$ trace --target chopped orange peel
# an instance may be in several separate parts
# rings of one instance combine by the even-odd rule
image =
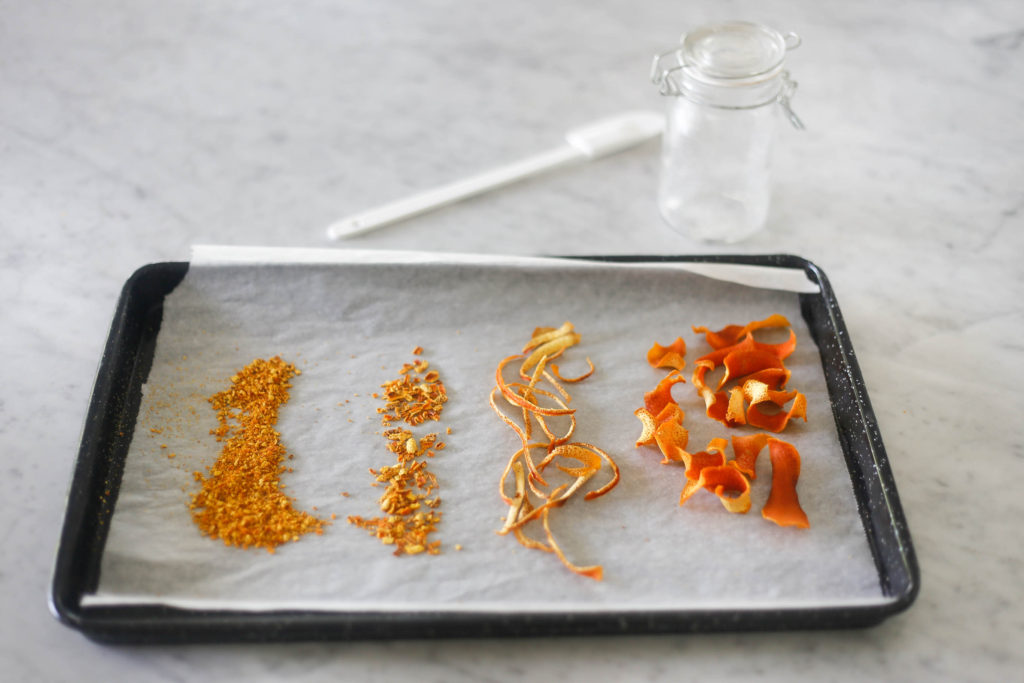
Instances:
[[[549,522],[551,511],[560,507],[586,486],[596,486],[583,495],[584,500],[592,500],[612,490],[620,480],[619,468],[609,454],[592,444],[577,441],[570,442],[577,425],[576,410],[567,406],[573,398],[564,385],[579,382],[594,374],[594,364],[587,358],[588,371],[576,377],[563,377],[551,361],[581,341],[570,322],[566,322],[560,328],[537,327],[520,354],[509,356],[499,362],[489,400],[492,409],[518,436],[522,446],[508,459],[499,483],[499,493],[508,508],[504,524],[497,534],[512,534],[524,547],[554,553],[567,568],[580,575],[599,580],[604,576],[601,566],[578,566],[569,561],[552,534]],[[546,542],[529,537],[523,529],[539,519],[545,531]],[[505,380],[506,368],[518,361],[520,381]],[[546,439],[534,441],[534,421]],[[510,412],[499,407],[499,396],[514,408]],[[611,473],[601,485],[590,484],[602,477],[606,469]],[[551,471],[556,476],[550,484],[544,478]],[[657,422],[650,414],[652,434]],[[560,424],[566,425],[563,433]]]

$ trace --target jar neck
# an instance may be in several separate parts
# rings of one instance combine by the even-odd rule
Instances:
[[[788,73],[779,68],[775,73],[744,80],[706,78],[699,71],[687,66],[683,66],[666,74],[663,94],[673,96],[681,97],[705,106],[728,109],[750,109],[774,104],[791,93],[795,85],[788,77]]]

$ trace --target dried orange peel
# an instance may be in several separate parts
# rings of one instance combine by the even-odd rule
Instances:
[[[742,338],[755,330],[771,327],[788,327],[791,323],[783,316],[776,313],[762,320],[750,322],[743,326],[729,325],[719,331],[711,331],[707,328],[702,326],[693,326],[693,331],[698,334],[703,333],[708,344],[715,349],[719,349],[736,344]]]
[[[714,493],[729,512],[745,515],[751,508],[751,480],[756,479],[756,462],[764,447],[768,446],[772,469],[771,490],[762,511],[762,517],[779,525],[809,528],[809,521],[799,502],[796,490],[801,464],[800,455],[794,446],[765,433],[732,437],[733,459],[726,459],[726,440],[713,438],[705,450],[691,455],[687,463],[686,482],[678,504],[683,505],[698,491],[703,489]]]
[[[793,445],[776,439],[769,439],[768,443],[772,469],[772,482],[769,496],[762,510],[762,517],[782,526],[794,526],[808,529],[810,525],[806,514],[800,505],[796,490],[797,482],[800,474],[801,462],[799,454]]]
[[[520,354],[509,356],[499,362],[495,375],[495,386],[490,393],[490,405],[500,419],[512,429],[522,445],[508,460],[499,482],[499,492],[508,509],[500,534],[511,534],[526,548],[554,553],[567,568],[576,573],[597,580],[603,579],[603,569],[599,566],[579,566],[569,560],[558,544],[550,527],[549,518],[553,510],[561,507],[580,491],[589,486],[593,487],[582,496],[586,502],[610,492],[620,481],[620,471],[610,455],[593,444],[571,440],[577,425],[575,408],[568,407],[572,397],[564,385],[579,382],[594,374],[594,364],[587,358],[588,371],[576,377],[564,378],[550,361],[579,343],[581,337],[567,321],[559,328],[537,327]],[[535,520],[543,525],[545,542],[528,536],[524,529]],[[505,377],[508,367],[518,361],[520,381],[507,381]],[[500,396],[512,410],[498,406]],[[535,440],[536,426],[544,439]]]
[[[762,513],[763,517],[784,526],[809,527],[807,516],[800,507],[795,489],[800,469],[800,457],[795,447],[766,433],[732,437],[733,459],[727,457],[728,440],[713,437],[704,450],[693,453],[686,451],[690,433],[682,426],[684,413],[672,395],[672,387],[683,380],[679,370],[685,366],[685,346],[680,338],[676,349],[670,350],[655,343],[646,357],[650,366],[671,368],[654,389],[644,395],[644,406],[634,412],[643,427],[635,446],[657,445],[663,456],[662,464],[679,464],[685,467],[685,483],[678,502],[681,506],[702,489],[715,494],[728,512],[745,515],[751,508],[751,481],[756,478],[756,465],[759,454],[769,445],[773,466],[772,491]],[[774,344],[758,342],[753,338],[753,331],[773,327],[789,327],[789,322],[783,315],[772,315],[765,319],[712,331],[704,327],[693,327],[695,333],[702,333],[714,350],[697,360],[690,380],[704,403],[707,416],[729,427],[748,425],[778,433],[793,420],[806,417],[807,398],[796,390],[783,390],[792,375],[783,362],[796,350],[796,336],[791,327],[786,341]],[[709,374],[721,370],[714,387],[710,386]],[[680,358],[671,358],[671,353],[679,353]]]
[[[728,427],[747,425],[777,433],[783,431],[796,418],[807,420],[805,395],[797,391],[783,391],[791,374],[784,361],[796,350],[796,334],[785,317],[775,314],[762,320],[754,321],[742,326],[730,325],[716,331],[694,326],[694,332],[704,334],[707,342],[715,350],[697,359],[691,381],[704,402],[706,415]],[[785,341],[773,344],[759,342],[754,339],[753,331],[772,327],[790,327],[788,337]],[[719,369],[724,369],[715,387],[708,386],[708,373]],[[782,410],[785,404],[793,402],[788,410]]]
[[[653,367],[658,368],[662,368],[666,367],[681,371],[685,366],[686,343],[680,336],[668,346],[663,346],[655,342],[647,354],[648,363]]]

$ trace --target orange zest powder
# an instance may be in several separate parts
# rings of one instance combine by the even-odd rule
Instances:
[[[295,366],[276,356],[268,360],[257,359],[232,377],[230,387],[210,397],[209,401],[216,412],[219,426],[211,432],[223,446],[221,454],[206,476],[196,470],[194,477],[203,487],[193,497],[190,507],[194,521],[205,535],[223,540],[224,544],[243,548],[262,547],[273,553],[276,547],[310,532],[321,534],[326,521],[295,509],[293,501],[282,492],[281,475],[292,470],[283,464],[287,454],[274,427],[278,419],[278,408],[289,401],[290,378],[301,373]]]
[[[378,503],[385,516],[368,519],[358,516],[348,516],[348,522],[368,531],[385,544],[396,546],[394,555],[440,554],[440,541],[430,541],[428,536],[436,530],[441,518],[439,497],[429,497],[438,487],[437,479],[427,468],[427,463],[423,456],[432,457],[446,446],[435,433],[428,433],[418,440],[410,429],[395,427],[383,432],[389,451],[396,456],[396,464],[369,470],[378,484],[387,485]],[[429,365],[424,359],[402,365],[400,377],[383,384],[385,407],[377,409],[385,426],[401,420],[412,427],[429,419],[438,421],[448,394],[436,370],[428,370]],[[420,355],[424,350],[417,346],[413,355]]]

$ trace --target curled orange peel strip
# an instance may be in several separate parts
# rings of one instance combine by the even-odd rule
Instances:
[[[542,516],[543,526],[548,539],[549,544],[560,560],[567,568],[577,574],[599,581],[603,580],[603,568],[599,565],[583,567],[574,564],[570,562],[556,542],[550,528],[548,518],[548,510],[545,509]]]
[[[505,532],[512,528],[516,522],[521,517],[525,505],[529,505],[526,495],[524,469],[521,462],[511,460],[502,478],[502,497],[509,506],[509,511],[507,514],[505,523],[500,533]],[[515,492],[512,498],[505,496],[504,491],[504,481],[510,470],[514,473]]]
[[[789,327],[790,323],[785,317],[779,314],[772,314],[768,318],[758,321],[753,321],[743,326],[729,325],[717,331],[710,331],[707,327],[699,326],[693,326],[693,332],[699,334],[703,333],[708,344],[714,349],[718,349],[735,344],[744,336],[756,330],[771,327]]]
[[[709,360],[716,366],[721,364],[730,353],[756,351],[773,353],[778,359],[783,360],[789,356],[795,350],[797,341],[795,332],[791,328],[788,340],[775,344],[771,344],[756,342],[752,336],[745,337],[736,344],[717,349],[699,358],[698,360]]]
[[[550,364],[552,370],[552,374],[561,381],[567,383],[574,383],[582,381],[590,377],[595,372],[595,367],[588,356],[585,360],[588,365],[588,370],[584,373],[578,376],[570,378],[563,377],[560,373],[558,365]]]
[[[771,437],[765,433],[756,433],[758,434],[732,436],[731,440],[735,459],[729,461],[728,464],[738,469],[752,479],[756,479],[756,463],[759,455]]]
[[[567,348],[576,344],[580,341],[580,336],[574,332],[569,334],[557,337],[540,345],[533,349],[529,356],[523,361],[521,368],[521,372],[526,373],[539,362],[541,358],[548,356],[550,359],[556,353],[562,352]]]
[[[742,400],[742,392],[733,391],[728,394],[724,391],[716,391],[707,386],[704,379],[707,371],[714,368],[712,361],[698,360],[695,365],[692,381],[695,387],[705,402],[707,416],[729,427],[733,427],[746,423]]]
[[[559,447],[550,452],[546,459],[556,456],[577,460],[582,463],[581,467],[572,468],[561,465],[555,465],[558,469],[571,476],[588,478],[594,475],[601,467],[601,459],[599,455],[575,444],[566,444]]]
[[[793,445],[771,437],[768,441],[770,459],[772,464],[772,483],[768,499],[762,509],[762,517],[782,526],[794,526],[808,529],[810,525],[806,514],[800,505],[796,490],[797,482],[799,478],[801,465],[799,453]]]
[[[672,420],[666,420],[658,425],[655,431],[655,439],[663,456],[662,464],[673,462],[686,463],[690,454],[685,450],[688,444],[689,435],[688,430],[679,423]]]
[[[566,336],[574,332],[574,327],[571,322],[566,321],[563,325],[558,328],[544,327],[536,327],[529,342],[522,348],[522,353],[527,353],[543,344],[559,337]]]
[[[520,438],[522,445],[522,449],[528,449],[529,437],[528,421],[526,431],[522,428],[511,418],[498,408],[495,398],[495,393],[499,390],[495,388],[491,390],[490,399],[490,404],[492,408],[502,421],[512,428]],[[518,457],[519,451],[511,457],[498,485],[502,493],[502,497],[508,503],[508,499],[504,494],[503,483],[509,472],[513,462]],[[531,479],[535,478],[538,481],[543,485],[547,485],[536,469],[531,459],[528,456],[526,459],[529,466]]]
[[[677,403],[673,402],[667,404],[655,417],[655,422],[659,425],[667,421],[672,421],[682,425],[685,414]]]
[[[745,399],[752,405],[754,405],[765,402],[770,402],[780,406],[784,405],[794,398],[799,392],[793,390],[787,391],[773,390],[768,385],[761,381],[753,379],[746,379],[742,385],[742,393]]]
[[[655,439],[655,431],[657,427],[654,415],[646,408],[640,408],[633,412],[640,421],[642,425],[642,431],[635,444],[636,447],[653,443]]]
[[[675,403],[671,393],[672,387],[678,383],[685,382],[685,378],[677,371],[673,370],[660,381],[653,391],[645,393],[644,400],[645,406],[652,414],[657,415],[670,403]]]
[[[505,483],[510,472],[513,472],[520,459],[525,460],[528,466],[530,474],[526,481],[535,494],[539,496],[544,497],[534,486],[534,481],[539,482],[543,486],[547,485],[541,477],[539,471],[532,459],[530,455],[531,450],[540,448],[547,449],[547,445],[538,443],[529,444],[518,450],[510,457],[499,481],[499,493],[504,501],[509,504],[514,500],[505,494]]]
[[[507,357],[499,363],[489,400],[492,407],[502,420],[511,426],[523,445],[508,461],[499,484],[499,492],[510,508],[500,534],[513,534],[524,547],[556,553],[564,564],[574,572],[600,580],[603,576],[601,567],[579,567],[570,563],[551,534],[549,522],[550,511],[563,505],[586,484],[594,479],[607,461],[612,476],[604,485],[585,494],[583,499],[590,500],[606,493],[617,485],[621,475],[615,462],[608,454],[591,444],[568,441],[576,427],[575,410],[568,407],[572,397],[562,384],[581,381],[594,373],[594,363],[587,357],[588,370],[580,376],[564,378],[552,360],[560,357],[566,349],[578,343],[580,338],[569,322],[558,328],[537,328],[521,354]],[[548,485],[540,475],[549,465],[572,478],[570,483],[562,484],[547,493]],[[524,526],[542,518],[548,543],[526,536]],[[497,405],[498,394],[521,413],[522,422],[518,423]],[[522,382],[506,381],[504,374],[508,365],[519,360],[519,374]],[[562,436],[554,434],[551,421],[560,417],[568,417],[568,428]],[[548,442],[530,442],[535,419]],[[515,495],[509,496],[507,490],[510,474],[515,481]],[[545,455],[538,461],[534,461],[533,452],[544,449]],[[551,391],[542,387],[542,380],[551,384]]]
[[[749,406],[747,412],[747,421],[751,426],[777,433],[782,432],[793,419],[802,418],[806,423],[807,419],[806,413],[807,405],[806,395],[797,392],[788,411],[771,414],[764,413],[757,404]]]
[[[668,346],[663,346],[656,342],[647,353],[647,361],[652,367],[659,368],[665,367],[681,371],[685,366],[686,343],[680,336]]]
[[[544,408],[524,398],[512,389],[510,385],[505,380],[503,376],[503,371],[506,365],[522,357],[521,355],[517,355],[507,357],[500,362],[496,371],[495,379],[497,387],[505,398],[510,402],[521,407],[525,408],[531,412],[541,415],[549,416],[568,415],[574,413],[575,409],[562,408],[556,409],[548,408]]]
[[[731,352],[723,359],[722,364],[725,368],[725,372],[720,379],[718,387],[720,390],[729,380],[741,380],[751,374],[771,369],[778,370],[785,370],[783,362],[773,351],[760,349],[745,349]]]
[[[751,506],[750,489],[750,484],[745,475],[736,468],[725,465],[703,467],[698,483],[703,488],[712,492],[718,497],[725,508],[731,513],[744,514],[748,512]],[[736,495],[725,495],[730,492]]]
[[[782,390],[788,382],[791,373],[788,369],[784,368],[768,368],[749,374],[741,379],[743,382],[752,381],[758,381],[764,383],[769,389],[776,390]]]
[[[680,496],[679,505],[683,505],[693,494],[703,486],[700,482],[701,473],[704,468],[721,466],[725,464],[725,451],[726,441],[720,438],[716,438],[711,440],[705,450],[690,454],[686,462],[687,469],[685,473],[687,481]]]
[[[613,489],[620,481],[620,471],[617,465],[608,453],[590,443],[576,442],[574,446],[585,449],[597,454],[600,458],[607,462],[612,472],[610,480],[604,485],[594,490],[587,492],[584,496],[584,500],[591,500],[607,493]]]
[[[729,392],[728,397],[728,401],[724,418],[724,423],[729,426],[734,426],[746,424],[747,420],[745,414],[743,397],[745,396],[739,387],[732,387]]]

